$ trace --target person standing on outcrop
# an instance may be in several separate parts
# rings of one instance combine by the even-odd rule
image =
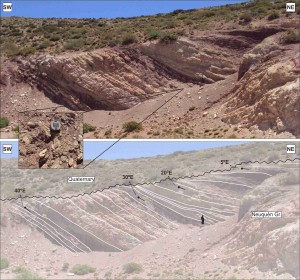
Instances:
[[[202,214],[201,219],[201,223],[204,224],[204,216]]]

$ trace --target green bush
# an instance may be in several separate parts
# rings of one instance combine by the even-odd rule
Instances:
[[[135,121],[129,121],[123,124],[123,129],[126,131],[124,132],[140,131],[142,129],[142,125],[139,123]]]
[[[86,133],[91,131],[95,131],[96,129],[96,127],[90,124],[86,123],[84,123],[83,126],[83,133]]]
[[[4,117],[1,117],[0,120],[0,128],[3,128],[8,126],[9,125],[9,121],[8,118]]]
[[[177,35],[172,33],[166,33],[162,34],[160,38],[160,42],[165,43],[169,43],[173,42],[177,40]]]
[[[268,19],[269,21],[279,18],[279,13],[275,11],[271,13],[268,17]]]
[[[70,50],[78,50],[82,48],[85,44],[85,40],[82,38],[78,38],[80,39],[71,39],[67,41],[64,47],[65,49]]]
[[[76,264],[77,265],[73,266],[71,270],[70,271],[70,272],[75,274],[78,275],[84,275],[90,273],[92,273],[96,271],[96,269],[88,265]]]
[[[122,45],[127,45],[132,44],[136,42],[137,42],[136,36],[133,34],[127,33],[129,34],[125,34],[122,40]]]
[[[1,259],[0,260],[0,270],[4,269],[9,267],[9,261],[5,258]]]
[[[123,268],[124,272],[129,274],[134,273],[138,273],[142,271],[143,271],[142,266],[140,264],[133,262],[129,262],[131,263],[128,263],[124,265],[123,264]]]

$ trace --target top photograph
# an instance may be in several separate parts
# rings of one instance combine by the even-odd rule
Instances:
[[[0,49],[1,54],[0,97],[1,111],[0,138],[20,138],[28,132],[21,130],[27,127],[51,126],[54,134],[58,130],[65,132],[66,127],[61,119],[67,114],[76,116],[76,132],[82,139],[119,139],[123,138],[140,139],[227,139],[276,138],[285,139],[300,138],[300,103],[299,80],[300,69],[299,48],[300,0],[259,0],[241,1],[235,0],[191,1],[18,1],[1,1],[1,26]]]

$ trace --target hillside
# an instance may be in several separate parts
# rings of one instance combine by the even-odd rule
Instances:
[[[85,172],[81,171],[80,176],[96,175],[95,185],[84,190],[93,192],[83,195],[79,195],[84,189],[82,184],[76,189],[75,184],[67,184],[66,176],[76,176],[77,170],[30,170],[26,171],[14,169],[16,165],[13,159],[2,160],[5,177],[1,182],[1,198],[17,197],[10,193],[12,183],[17,187],[26,187],[26,192],[23,199],[1,201],[1,263],[5,264],[1,270],[1,279],[13,279],[22,275],[34,274],[47,279],[235,279],[299,279],[299,152],[294,155],[286,154],[284,143],[265,142],[184,153],[178,152],[170,155],[129,160],[98,161]],[[160,177],[160,168],[172,169],[174,178],[180,174],[181,178],[144,184],[141,179],[147,180],[151,177]],[[128,180],[108,190],[106,181],[116,182],[119,174],[132,171],[139,181],[133,180],[132,185],[128,185]],[[252,218],[251,211],[282,211],[282,218]],[[221,165],[220,159],[228,159],[232,167]],[[242,161],[248,162],[233,168],[235,164]],[[201,215],[205,216],[205,223],[201,224]]]
[[[60,106],[57,110],[84,111],[84,122],[95,127],[84,136],[90,138],[116,138],[121,137],[142,138],[294,138],[300,135],[299,112],[300,100],[298,92],[299,86],[299,20],[298,13],[285,13],[285,1],[268,1],[258,0],[247,3],[184,11],[178,10],[171,13],[132,18],[104,19],[59,19],[1,18],[1,112],[11,122],[1,129],[2,137],[16,137],[18,112],[22,111]],[[144,122],[140,125],[126,131],[126,122]]]

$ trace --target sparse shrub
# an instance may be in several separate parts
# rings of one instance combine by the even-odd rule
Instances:
[[[160,42],[168,44],[169,43],[171,43],[177,40],[177,35],[173,33],[165,33],[161,35],[160,38]]]
[[[112,272],[111,271],[107,271],[104,276],[106,278],[111,278],[112,274]]]
[[[122,45],[127,45],[132,44],[138,41],[137,40],[137,39],[135,35],[133,34],[127,33],[129,34],[125,34],[122,40]]]
[[[50,41],[49,40],[45,40],[36,48],[39,50],[45,49],[49,47],[50,45]]]
[[[112,134],[112,130],[110,129],[106,131],[105,131],[104,135],[106,136],[110,136]]]
[[[70,50],[78,50],[82,48],[85,44],[85,40],[83,38],[79,38],[77,39],[72,39],[68,40],[64,46],[65,49]]]
[[[204,17],[211,17],[216,15],[217,14],[213,11],[211,11],[207,10],[209,11],[204,11],[203,14]]]
[[[179,134],[183,134],[184,131],[183,130],[180,126],[179,128],[174,129],[174,132]]]
[[[159,277],[160,275],[160,273],[159,272],[155,272],[155,274],[154,272],[152,276],[155,277]]]
[[[279,13],[276,11],[272,12],[268,17],[268,19],[269,21],[279,18]]]
[[[1,258],[0,261],[0,270],[4,269],[9,267],[9,261],[5,258]]]
[[[189,249],[190,254],[191,253],[197,250],[195,249],[197,248],[193,247]]]
[[[128,121],[129,122],[125,122],[123,125],[123,130],[124,128],[125,132],[140,131],[142,128],[142,124],[139,123],[135,121]]]
[[[19,132],[19,125],[15,126],[12,128],[12,131],[17,132]]]
[[[25,56],[30,55],[28,54],[33,54],[35,51],[36,50],[32,47],[26,47],[22,49],[21,49],[19,53],[20,55]]]
[[[131,263],[128,263],[124,265],[123,264],[123,268],[124,272],[129,274],[134,273],[138,273],[142,271],[143,269],[141,265],[137,263],[133,262],[129,262]]]
[[[92,273],[96,271],[96,269],[88,265],[82,264],[77,264],[75,265],[74,265],[70,271],[70,272],[75,274],[78,275],[84,275],[90,273]]]
[[[183,275],[183,269],[178,269],[173,272],[178,275]]]
[[[233,139],[237,138],[238,137],[234,134],[231,134],[231,136],[230,134],[228,138]]]
[[[298,43],[299,43],[299,35],[300,37],[299,31],[291,29],[289,30],[283,35],[282,39],[283,43],[287,44]]]
[[[155,30],[153,30],[149,32],[148,39],[150,40],[154,40],[159,39],[160,35],[160,32]]]
[[[240,16],[240,21],[241,19],[244,23],[248,23],[252,21],[252,17],[251,14],[247,13],[245,14],[244,14]]]
[[[96,127],[90,124],[86,123],[84,123],[83,126],[83,133],[86,133],[91,131],[95,131],[96,129]]]
[[[19,55],[20,49],[15,43],[11,41],[8,41],[4,43],[3,46],[2,50],[6,53],[8,57],[12,57],[13,56]]]
[[[1,117],[0,120],[0,128],[3,128],[8,126],[9,125],[9,121],[7,117]]]
[[[67,270],[68,272],[69,265],[70,264],[66,262],[63,264],[62,271],[66,272]]]
[[[33,272],[32,272],[24,267],[20,266],[14,269],[13,272],[17,274],[17,276],[13,279],[18,280],[43,280],[46,278],[44,278]]]
[[[196,110],[194,109],[197,107],[193,106],[189,108],[189,112],[190,111]]]
[[[50,36],[49,40],[55,42],[60,40],[61,38],[59,35],[55,34],[54,34]]]

